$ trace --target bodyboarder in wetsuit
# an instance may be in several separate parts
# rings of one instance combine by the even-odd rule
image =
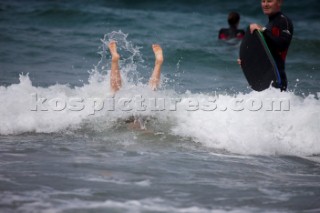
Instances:
[[[280,11],[282,3],[282,0],[262,0],[261,4],[264,14],[268,15],[269,21],[265,28],[257,24],[250,24],[250,29],[252,33],[256,29],[262,31],[265,38],[266,42],[275,61],[280,75],[281,81],[278,85],[274,82],[272,86],[277,87],[275,88],[280,88],[281,91],[285,91],[287,88],[287,79],[285,71],[285,61],[288,49],[290,45],[292,39],[293,33],[293,25],[291,20]]]

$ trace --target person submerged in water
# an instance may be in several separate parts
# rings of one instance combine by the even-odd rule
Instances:
[[[229,28],[224,28],[220,29],[218,37],[221,40],[228,40],[234,38],[238,39],[242,39],[244,37],[245,33],[245,31],[241,29],[238,29],[238,27],[240,20],[240,15],[236,12],[230,12],[228,16],[228,20]]]
[[[108,46],[111,56],[111,65],[110,84],[111,90],[113,97],[116,93],[116,92],[120,90],[122,86],[122,81],[121,74],[119,66],[120,55],[117,51],[117,46],[116,41],[110,41]],[[152,47],[155,57],[155,62],[153,71],[149,80],[149,87],[154,91],[158,89],[160,84],[161,70],[162,65],[164,60],[163,53],[161,46],[158,44],[153,44]],[[125,121],[125,122],[129,124],[129,128],[134,129],[145,129],[142,124],[142,120],[144,120],[143,118],[139,117],[131,116],[130,118]]]

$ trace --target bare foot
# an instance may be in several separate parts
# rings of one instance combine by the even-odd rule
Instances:
[[[117,61],[118,61],[120,57],[120,56],[117,51],[117,49],[116,42],[114,41],[110,41],[109,44],[109,50],[111,54],[113,62],[114,60]]]
[[[157,44],[153,44],[152,47],[154,54],[155,54],[156,64],[161,65],[163,62],[163,52],[161,46]]]

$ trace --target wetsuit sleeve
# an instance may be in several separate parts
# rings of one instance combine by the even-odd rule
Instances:
[[[282,51],[286,50],[289,46],[290,42],[292,38],[292,29],[290,33],[290,22],[285,17],[281,17],[272,27],[271,29],[267,28],[268,29],[264,30],[263,34],[266,38],[270,42],[274,45],[281,51]]]
[[[226,35],[222,32],[225,30],[221,29],[220,29],[218,37],[218,39],[226,39]]]

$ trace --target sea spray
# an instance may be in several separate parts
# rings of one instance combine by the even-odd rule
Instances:
[[[210,94],[186,92],[182,94],[168,88],[163,88],[156,92],[150,90],[140,77],[133,80],[132,76],[138,76],[139,68],[145,66],[138,48],[127,41],[127,35],[120,32],[107,33],[102,40],[102,47],[101,58],[90,74],[88,84],[73,88],[67,85],[58,84],[47,87],[37,87],[33,86],[29,76],[21,74],[19,79],[20,83],[0,87],[1,108],[0,135],[31,133],[50,133],[79,130],[86,131],[95,131],[95,126],[100,126],[99,132],[113,128],[117,121],[125,120],[132,116],[139,118],[143,117],[154,118],[168,135],[172,134],[182,138],[190,138],[194,141],[208,147],[239,154],[268,155],[290,155],[307,156],[320,154],[320,148],[316,139],[319,138],[320,102],[317,96],[311,95],[304,97],[298,96],[291,92],[280,93],[275,89],[271,88],[262,92],[256,92],[232,94],[210,93]],[[123,88],[113,97],[110,91],[109,73],[110,61],[107,57],[107,46],[109,40],[116,40],[119,45],[119,53],[124,56],[120,64],[122,74]]]

